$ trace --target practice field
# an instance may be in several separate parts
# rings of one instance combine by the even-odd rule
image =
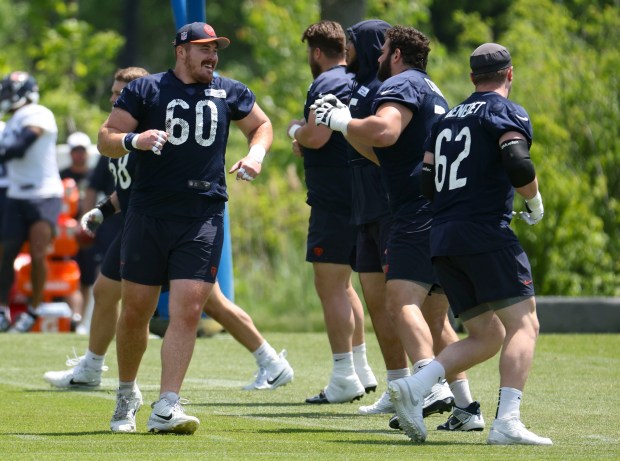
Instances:
[[[620,335],[542,335],[539,340],[534,366],[527,385],[522,406],[522,420],[533,431],[554,440],[553,447],[494,447],[486,445],[486,437],[495,412],[498,383],[497,358],[470,370],[469,375],[473,396],[480,401],[488,429],[481,433],[443,433],[433,429],[449,415],[435,415],[426,419],[429,435],[426,443],[414,446],[403,433],[387,428],[388,415],[364,416],[356,414],[360,403],[314,406],[303,403],[305,398],[316,393],[327,383],[332,361],[324,334],[275,333],[265,335],[276,349],[286,348],[296,374],[294,383],[274,391],[242,391],[241,386],[251,381],[255,366],[253,357],[226,333],[209,339],[199,339],[182,394],[191,401],[186,407],[187,412],[200,418],[201,426],[193,436],[158,435],[146,433],[146,421],[150,413],[149,404],[158,397],[160,339],[151,340],[138,381],[146,402],[137,417],[138,433],[115,435],[109,432],[109,421],[114,409],[117,371],[114,346],[107,357],[110,370],[105,373],[101,388],[90,391],[63,391],[54,389],[41,379],[45,371],[62,369],[73,348],[81,355],[87,344],[87,338],[68,334],[0,335],[0,455],[1,459],[144,460],[162,459],[315,460],[493,460],[531,459],[586,460],[620,459],[620,392]],[[373,334],[367,334],[369,360],[380,382],[379,392],[385,390],[385,372]],[[379,396],[378,392],[362,399],[361,404],[370,404]]]

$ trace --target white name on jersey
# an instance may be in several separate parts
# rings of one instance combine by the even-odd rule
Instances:
[[[450,110],[446,116],[446,118],[456,117],[457,118],[462,118],[475,113],[482,107],[487,103],[483,101],[478,101],[480,102],[476,102],[468,104],[462,104],[457,106]]]

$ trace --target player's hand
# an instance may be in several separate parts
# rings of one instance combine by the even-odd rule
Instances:
[[[139,150],[150,150],[157,155],[161,155],[161,152],[168,138],[168,133],[165,131],[157,130],[153,129],[140,133],[138,139],[136,143]]]
[[[303,150],[302,152],[301,147],[298,142],[299,141],[294,140],[291,144],[292,154],[298,157],[303,158]]]
[[[538,192],[534,197],[530,199],[525,201],[527,212],[519,212],[519,217],[529,225],[533,225],[541,221],[544,215],[544,208],[540,192]]]
[[[317,126],[324,125],[335,131],[339,131],[346,135],[347,131],[348,125],[352,118],[348,106],[338,107],[326,102],[315,109],[315,123]]]
[[[325,104],[337,107],[338,108],[343,108],[347,106],[339,100],[335,95],[331,94],[327,94],[315,100],[313,104],[308,108],[311,110],[315,110],[319,107],[325,105]]]
[[[94,237],[97,230],[104,221],[104,217],[102,212],[98,208],[94,208],[84,214],[80,220],[80,224],[85,233],[92,237]]]
[[[253,181],[260,173],[262,168],[262,164],[255,159],[248,155],[234,164],[232,168],[229,170],[229,174],[236,173],[236,179],[238,180]]]

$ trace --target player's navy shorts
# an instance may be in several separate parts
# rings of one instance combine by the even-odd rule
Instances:
[[[82,249],[76,254],[75,259],[80,269],[80,283],[90,286],[94,284],[97,276],[98,270],[102,264],[110,246],[121,235],[123,224],[123,216],[119,213],[107,218],[97,230],[94,245],[88,248]],[[120,240],[118,241],[117,253],[115,257],[116,269],[114,273],[114,277],[108,277],[120,281]]]
[[[354,268],[355,246],[358,226],[350,223],[350,216],[314,207],[312,206],[309,222],[309,227],[307,241],[307,246],[306,261],[311,262],[323,263],[346,264]]]
[[[408,219],[394,218],[388,237],[386,257],[386,280],[405,280],[414,282],[430,290],[435,285],[439,283],[432,265],[430,253],[430,227],[431,221],[430,214],[424,213]]]
[[[383,273],[386,262],[386,254],[387,242],[391,224],[391,217],[387,217],[382,220],[366,224],[363,224],[358,227],[358,231],[356,249],[356,265],[355,270],[359,273],[372,273],[379,272]]]
[[[0,187],[0,233],[2,232],[3,224],[3,218],[5,215],[5,206],[7,198],[6,199],[7,187]]]
[[[57,221],[61,210],[62,200],[59,196],[50,198],[34,199],[19,199],[7,198],[5,206],[2,233],[3,240],[24,241],[28,239],[28,232],[30,228],[35,222],[42,221],[46,221],[52,226],[52,230],[55,236]]]
[[[80,282],[81,284],[90,286],[94,284],[97,273],[97,266],[96,259],[97,249],[94,245],[87,248],[80,248],[74,259],[77,263],[80,270]]]
[[[137,283],[147,285],[163,285],[169,280],[181,279],[200,280],[211,283],[215,282],[223,245],[224,231],[223,227],[224,203],[219,201],[211,206],[212,212],[209,217],[188,221],[173,221],[143,215],[130,209],[125,219],[121,248],[121,278]]]
[[[468,320],[487,311],[503,308],[534,296],[534,287],[530,264],[526,254],[519,244],[505,248],[480,254],[451,256],[435,256],[432,261],[442,286],[445,291],[454,315],[464,320]]]
[[[121,258],[120,260],[121,248],[122,232],[119,232],[116,237],[109,246],[105,254],[100,270],[101,274],[110,279],[121,282],[120,264]]]

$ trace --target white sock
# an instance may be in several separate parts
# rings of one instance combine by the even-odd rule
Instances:
[[[99,355],[95,354],[88,349],[84,357],[84,362],[86,367],[90,369],[101,371],[104,363],[105,355]]]
[[[403,368],[401,369],[387,370],[387,381],[388,383],[395,380],[408,377],[411,373],[409,368]]]
[[[522,391],[513,388],[503,387],[499,391],[499,397],[498,406],[496,414],[496,419],[506,419],[515,418],[520,419],[520,406],[522,398]]]
[[[352,350],[354,367],[357,369],[363,369],[369,366],[367,359],[365,342],[357,346],[353,346]]]
[[[135,386],[136,386],[136,381],[132,381],[128,382],[119,381],[119,386],[118,390],[119,394],[125,396],[125,397],[129,397],[133,391]]]
[[[421,384],[424,390],[424,395],[428,395],[433,385],[436,384],[445,379],[445,371],[442,365],[437,360],[432,360],[432,361],[415,373],[408,379],[415,379]]]
[[[427,359],[423,359],[419,360],[413,364],[412,370],[412,374],[416,374],[417,373],[423,368],[427,365],[432,362],[433,358],[429,358]]]
[[[348,376],[355,373],[354,365],[353,360],[353,355],[352,351],[347,353],[343,353],[333,354],[333,375],[341,375]]]
[[[178,394],[174,392],[168,391],[160,394],[160,399],[165,399],[169,402],[174,405],[179,399],[180,398]]]
[[[276,359],[277,361],[278,355],[274,348],[265,340],[258,349],[257,349],[252,353],[259,367],[264,367],[268,363]]]
[[[450,383],[450,388],[454,396],[455,400],[455,405],[460,408],[465,408],[469,406],[473,401],[467,379],[461,379]]]

